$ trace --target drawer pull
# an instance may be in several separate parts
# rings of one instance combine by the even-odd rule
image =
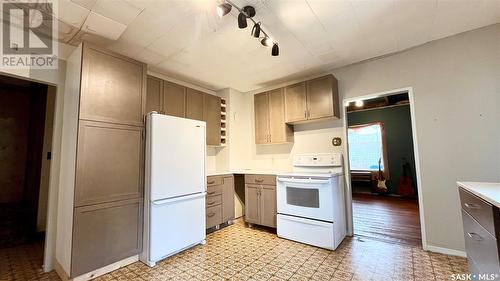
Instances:
[[[213,205],[217,202],[215,201],[207,203],[207,205]]]
[[[255,182],[262,182],[265,180],[261,179],[255,179]]]
[[[470,209],[479,209],[481,208],[480,205],[472,203],[465,203],[464,206]]]
[[[211,195],[217,193],[214,191],[210,192],[208,192],[207,195]]]
[[[470,238],[476,241],[482,241],[483,239],[479,234],[471,232],[469,232],[467,233]]]
[[[207,184],[214,184],[215,182],[215,180],[211,181],[208,181]]]
[[[215,213],[210,213],[206,216],[211,217],[215,216]]]

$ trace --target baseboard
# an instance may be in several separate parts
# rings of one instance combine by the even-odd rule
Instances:
[[[72,278],[69,277],[60,264],[56,260],[55,267],[55,271],[63,281],[85,281],[93,279],[108,273],[116,270],[122,267],[126,266],[139,260],[139,255],[133,256],[114,263],[107,266],[103,267],[82,275]]]
[[[435,246],[429,245],[427,245],[425,250],[432,252],[444,254],[449,255],[462,257],[466,257],[466,252],[452,249]]]

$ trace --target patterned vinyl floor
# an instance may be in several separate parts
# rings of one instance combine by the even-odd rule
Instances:
[[[207,245],[194,247],[157,264],[153,269],[138,262],[95,279],[100,281],[105,280],[384,280],[451,280],[451,274],[467,273],[467,261],[463,258],[425,252],[421,248],[370,240],[363,240],[356,238],[347,238],[336,251],[329,251],[278,238],[275,234],[264,229],[247,227],[239,219],[235,224],[215,232],[207,236]],[[22,247],[0,250],[0,280],[59,280],[55,273],[41,273],[39,262],[42,248],[38,246],[24,246]]]

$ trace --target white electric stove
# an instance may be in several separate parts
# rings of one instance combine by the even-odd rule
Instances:
[[[319,154],[298,154],[294,156],[294,168],[292,173],[277,174],[277,233],[279,237],[333,250],[337,248],[345,237],[346,231],[344,183],[342,163],[342,155],[338,153],[323,153]]]

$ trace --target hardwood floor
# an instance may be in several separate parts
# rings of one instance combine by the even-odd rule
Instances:
[[[354,231],[355,236],[370,238],[393,243],[397,243],[415,246],[422,246],[418,204],[417,200],[403,198],[362,194],[353,194],[353,209]]]

